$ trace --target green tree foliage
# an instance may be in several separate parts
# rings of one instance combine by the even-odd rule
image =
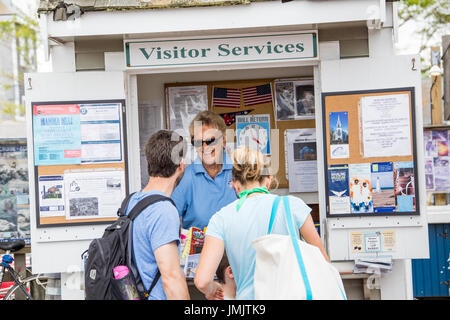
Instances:
[[[421,56],[422,64],[422,72],[426,73],[431,66],[426,66],[424,63],[430,54],[430,50],[426,50],[433,46],[439,46],[441,42],[441,37],[446,34],[450,33],[450,0],[401,0],[398,7],[399,23],[399,28],[409,22],[413,23],[421,39],[419,52]]]
[[[35,51],[38,44],[38,23],[36,17],[28,17],[24,16],[19,18],[17,16],[13,16],[10,20],[0,21],[0,41],[11,41],[15,40],[17,53],[21,60],[21,69],[26,71],[35,69],[36,63]],[[19,112],[18,113],[23,116],[25,110],[24,106],[5,101],[0,101],[0,111],[13,117],[16,113],[16,108]],[[4,70],[0,70],[0,90],[8,90],[12,88],[14,83],[14,77],[15,76]],[[19,72],[19,83],[23,82],[23,74]]]

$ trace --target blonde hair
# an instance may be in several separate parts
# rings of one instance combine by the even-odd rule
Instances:
[[[194,130],[195,122],[201,122],[203,126],[204,125],[210,126],[221,131],[222,135],[225,140],[226,126],[226,125],[222,117],[211,111],[207,110],[199,113],[198,113],[192,121],[189,127],[189,132],[192,139],[194,136]]]
[[[237,181],[243,186],[247,184],[247,183],[256,182],[262,183],[265,178],[272,176],[270,170],[270,165],[267,157],[263,155],[260,151],[246,147],[247,146],[241,146],[234,151],[232,156],[233,160],[233,166],[232,171],[233,181]],[[272,181],[278,184],[274,178],[275,181]]]

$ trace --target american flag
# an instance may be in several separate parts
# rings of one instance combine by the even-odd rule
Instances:
[[[214,87],[213,90],[213,106],[220,107],[224,107],[239,108],[241,105],[240,96],[241,94],[239,89],[222,88]]]
[[[224,120],[226,126],[231,126],[235,121],[235,116],[238,115],[246,115],[254,110],[255,109],[249,109],[251,110],[246,110],[235,112],[219,114]]]
[[[244,101],[245,106],[250,106],[265,103],[272,102],[272,92],[270,83],[265,85],[263,85],[252,87],[242,89]]]

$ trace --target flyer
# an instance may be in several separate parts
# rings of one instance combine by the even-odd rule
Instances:
[[[397,212],[410,212],[415,211],[415,192],[414,173],[414,169],[413,162],[407,161],[403,162],[394,162],[394,176],[395,192],[396,200]]]
[[[329,112],[329,118],[330,146],[330,155],[331,159],[342,158],[349,158],[349,142],[348,119],[348,112]]]
[[[80,118],[80,107],[74,104],[72,105],[33,105],[33,132],[34,154],[34,163],[36,166],[47,165],[56,165],[81,164],[81,141]]]
[[[258,150],[264,154],[271,154],[270,145],[270,114],[259,114],[257,115],[236,115],[237,147],[244,145],[245,146]]]
[[[394,178],[393,169],[393,162],[381,162],[379,163],[372,163],[371,166],[372,190],[373,198],[373,205],[375,213],[386,212],[394,212],[395,210]]]
[[[361,164],[349,164],[349,177],[350,193],[351,213],[369,213],[373,212],[372,186],[371,183],[371,167],[369,163],[363,163]]]
[[[40,217],[48,217],[65,216],[65,209],[64,186],[64,177],[61,175],[55,175],[51,176],[38,176],[39,198],[39,213]]]
[[[409,156],[412,154],[409,94],[394,94],[393,95],[369,96],[361,98],[361,115],[363,155],[365,157]]]
[[[123,170],[115,170],[113,171],[92,171],[70,172],[65,174],[64,179],[65,200],[66,212],[66,219],[87,219],[110,218],[117,217],[117,209],[120,208],[122,200],[125,196],[125,175]]]
[[[103,162],[122,161],[122,144],[121,103],[105,103],[103,104],[80,104],[80,119],[81,133],[82,163],[97,162]]]
[[[337,214],[348,214],[351,212],[350,207],[349,177],[348,165],[345,164],[341,165],[330,165],[328,168],[328,174],[329,196],[330,215]]]
[[[314,127],[309,129],[289,129],[285,131],[287,139],[287,143],[285,147],[288,149],[287,155],[288,167],[289,191],[292,192],[314,192],[318,191],[318,174],[317,161],[316,138]]]

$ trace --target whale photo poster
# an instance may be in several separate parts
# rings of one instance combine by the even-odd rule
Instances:
[[[350,200],[349,183],[349,179],[348,164],[343,164],[341,165],[330,165],[328,168],[329,197],[329,215],[338,214],[350,214]]]

